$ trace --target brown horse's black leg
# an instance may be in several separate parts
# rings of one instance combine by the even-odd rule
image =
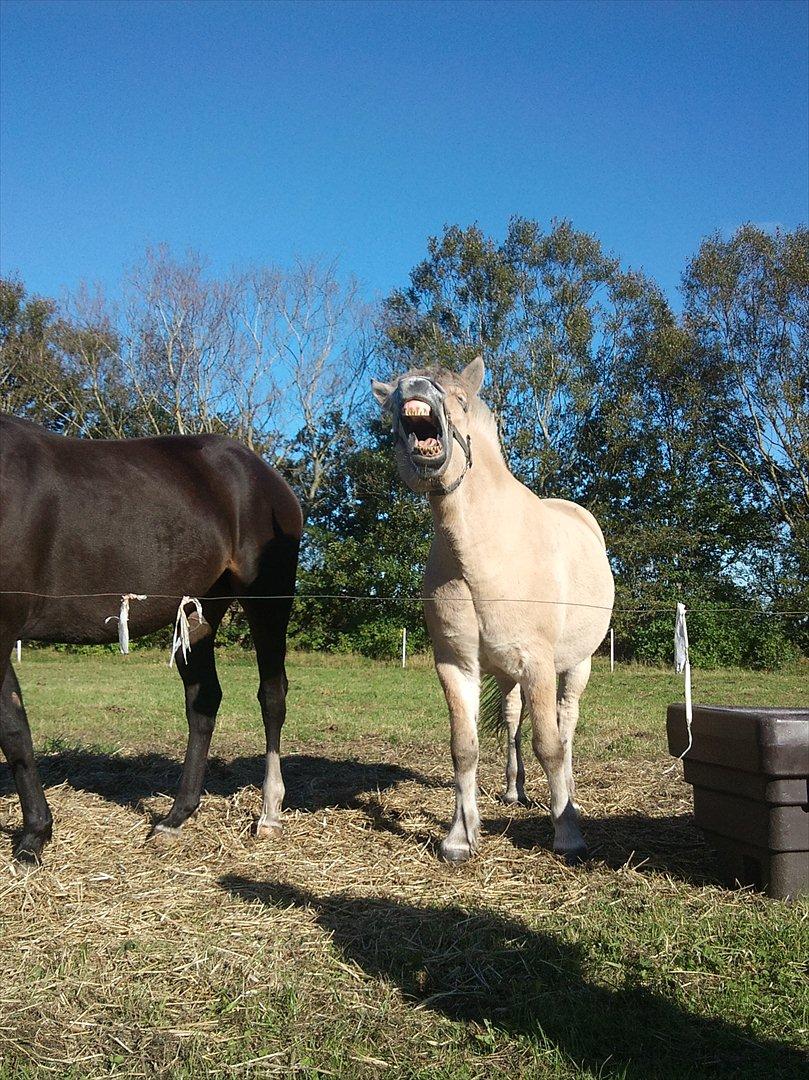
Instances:
[[[211,629],[192,644],[185,660],[180,649],[176,654],[176,664],[185,688],[186,713],[189,731],[187,747],[180,781],[174,803],[168,815],[154,826],[155,834],[170,833],[178,829],[199,806],[206,767],[208,753],[222,694],[215,667],[214,644],[216,630],[227,605],[225,601],[224,607],[213,612],[210,604],[205,604],[205,617]]]
[[[285,670],[286,632],[291,606],[290,600],[264,600],[245,598],[241,601],[249,622],[255,647],[259,674],[258,700],[261,708],[266,738],[266,758],[262,810],[256,828],[256,835],[265,839],[276,835],[281,831],[281,812],[285,789],[282,777],[280,758],[280,736],[286,713],[286,696],[288,684]],[[275,588],[277,592],[287,591],[288,585],[280,590],[276,581]]]
[[[14,849],[15,857],[21,861],[38,862],[45,842],[50,839],[52,831],[52,816],[46,800],[34,759],[32,741],[19,683],[11,665],[7,663],[0,693],[0,747],[11,769],[22,808],[23,820],[23,831],[16,841]]]

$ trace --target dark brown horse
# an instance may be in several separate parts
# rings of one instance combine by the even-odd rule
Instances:
[[[184,685],[189,737],[178,791],[171,812],[155,829],[176,831],[199,804],[207,756],[221,694],[214,658],[215,631],[235,595],[249,620],[259,668],[259,698],[266,734],[266,769],[257,835],[267,836],[278,830],[284,790],[280,766],[280,731],[284,720],[287,683],[284,665],[287,627],[292,602],[302,524],[300,505],[282,477],[242,445],[221,436],[172,436],[116,441],[92,441],[57,436],[29,422],[2,416],[0,428],[0,746],[12,770],[23,813],[23,830],[14,848],[18,858],[37,861],[53,824],[33,756],[32,742],[19,684],[9,659],[16,638],[43,642],[102,643],[116,640],[116,615],[124,594],[145,594],[147,599],[130,602],[131,635],[144,635],[173,623],[183,595],[200,598],[205,622],[200,623],[191,611],[191,646],[186,658],[179,649],[175,660]]]

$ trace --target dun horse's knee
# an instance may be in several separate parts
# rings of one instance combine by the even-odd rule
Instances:
[[[453,740],[451,746],[451,755],[455,769],[461,772],[465,772],[475,769],[477,765],[479,757],[479,752],[477,743],[472,743],[465,741],[457,740]]]
[[[564,749],[561,739],[555,734],[553,738],[534,732],[532,739],[532,746],[534,753],[545,769],[553,769],[562,765],[564,761]]]

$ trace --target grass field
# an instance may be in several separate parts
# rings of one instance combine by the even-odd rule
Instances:
[[[0,922],[0,1076],[356,1077],[481,1078],[498,1075],[563,1078],[796,1077],[806,1073],[808,904],[789,904],[719,887],[711,858],[690,821],[690,795],[665,751],[665,706],[682,695],[681,679],[661,670],[598,664],[585,697],[577,744],[579,794],[593,859],[570,869],[551,854],[544,781],[536,763],[529,764],[529,791],[538,805],[507,810],[497,802],[503,755],[494,741],[483,741],[480,780],[484,839],[477,859],[458,869],[439,863],[435,851],[452,811],[452,784],[444,703],[429,661],[416,659],[407,669],[350,657],[293,656],[288,720],[284,735],[287,824],[280,841],[256,841],[250,831],[260,800],[262,736],[251,657],[223,652],[218,661],[224,694],[201,811],[171,847],[146,839],[151,821],[169,807],[185,742],[179,681],[157,654],[75,656],[27,650],[19,671],[56,827],[42,867],[23,874],[10,861],[11,837],[21,818],[6,772],[0,780]],[[770,705],[806,705],[809,666],[782,672],[694,672],[695,700]]]

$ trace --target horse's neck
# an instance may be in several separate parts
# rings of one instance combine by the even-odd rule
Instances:
[[[463,570],[471,572],[481,552],[492,548],[508,529],[508,522],[504,518],[514,494],[515,481],[498,449],[487,440],[480,439],[477,444],[472,434],[473,464],[454,491],[446,495],[430,495],[430,502],[436,536],[440,544],[448,547]]]

